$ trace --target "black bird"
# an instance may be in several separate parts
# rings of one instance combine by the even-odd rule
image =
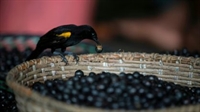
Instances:
[[[85,39],[89,39],[95,41],[97,45],[96,47],[96,51],[98,52],[102,52],[102,47],[99,42],[98,39],[97,35],[95,31],[91,26],[87,25],[82,25],[78,26],[71,24],[69,25],[65,25],[59,26],[50,30],[46,34],[41,37],[37,44],[36,48],[30,55],[26,60],[27,61],[37,58],[45,49],[50,48],[52,53],[57,49],[61,48],[61,52],[58,54],[62,56],[63,61],[67,63],[67,61],[63,54],[66,49],[66,47],[72,46],[77,44],[83,40]],[[76,56],[73,58],[76,58],[76,61],[78,61]]]

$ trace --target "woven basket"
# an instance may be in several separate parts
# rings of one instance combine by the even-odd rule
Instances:
[[[123,53],[109,53],[93,54],[79,55],[79,62],[80,63],[76,64],[72,56],[66,56],[69,62],[69,65],[66,65],[59,56],[47,57],[43,57],[39,59],[35,59],[21,64],[12,69],[8,74],[7,79],[7,83],[10,88],[13,89],[16,96],[17,104],[18,107],[21,112],[84,112],[106,112],[111,111],[109,110],[105,110],[89,107],[79,106],[67,104],[53,99],[49,97],[42,96],[38,93],[33,91],[26,86],[31,86],[35,82],[39,81],[43,82],[48,79],[62,79],[66,80],[73,75],[76,70],[81,69],[86,75],[90,72],[101,73],[99,72],[106,71],[116,73],[124,72],[127,73],[133,73],[134,71],[138,71],[145,75],[149,74],[158,76],[162,80],[173,82],[178,84],[190,87],[200,87],[200,58],[187,57],[183,57],[167,55],[139,53],[121,52]],[[173,107],[160,110],[144,110],[144,112],[155,111],[164,112],[168,111],[173,112],[200,112],[200,104],[196,105],[192,105],[177,107]],[[120,110],[111,110],[112,111],[122,111]]]

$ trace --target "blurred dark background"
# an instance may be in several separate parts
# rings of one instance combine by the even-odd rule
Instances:
[[[119,48],[125,49],[127,51],[137,51],[154,52],[162,50],[169,50],[171,51],[175,49],[181,49],[186,48],[191,51],[200,50],[200,1],[194,0],[122,0],[124,1],[118,0],[98,0],[96,4],[94,16],[94,20],[95,24],[99,29],[97,30],[102,38],[102,42],[106,42],[109,46],[114,48],[115,50]]]
[[[104,46],[106,51],[116,51],[120,49],[127,51],[148,52],[171,51],[178,49],[186,48],[190,51],[200,51],[200,4],[199,0],[72,0],[50,0],[52,1],[42,0],[38,1],[32,0],[18,0],[14,1],[10,0],[0,0],[0,31],[1,47],[5,47],[7,50],[11,50],[14,46],[22,51],[27,47],[34,49],[39,37],[51,29],[60,25],[67,24],[88,24],[94,27],[99,37],[100,41]],[[93,43],[86,41],[79,45],[68,49],[75,51],[76,52],[87,53],[94,52]],[[83,47],[87,46],[86,49]]]

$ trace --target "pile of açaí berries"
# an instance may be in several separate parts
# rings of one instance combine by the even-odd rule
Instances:
[[[32,89],[38,92],[42,95],[52,97],[60,101],[65,102],[69,104],[74,104],[101,108],[108,109],[123,109],[130,110],[134,109],[138,110],[145,109],[151,109],[164,108],[172,106],[177,106],[193,104],[200,104],[200,88],[194,87],[190,88],[179,85],[173,83],[160,80],[155,76],[151,75],[144,76],[138,72],[128,74],[122,73],[118,74],[102,72],[103,73],[96,74],[92,72],[87,76],[80,70],[77,70],[74,75],[74,76],[65,81],[57,79],[53,80],[48,80],[43,83],[37,82],[32,85]]]
[[[82,75],[78,76],[77,75],[71,78],[67,81],[57,80],[48,80],[43,84],[38,82],[34,84],[33,89],[41,93],[42,95],[51,96],[58,100],[63,101],[69,104],[73,104],[89,106],[104,108],[113,109],[134,109],[161,108],[168,107],[176,105],[199,104],[200,89],[194,87],[192,88],[184,87],[163,81],[158,80],[156,76],[144,76],[136,72],[133,74],[123,74],[103,73],[98,74],[90,73],[89,76]],[[3,47],[0,51],[0,98],[0,110],[4,112],[18,112],[15,99],[13,94],[7,86],[5,82],[5,78],[8,71],[15,66],[23,62],[32,51],[29,47],[23,52],[18,51],[20,50],[14,49],[11,51],[6,51]],[[175,50],[174,52],[165,52],[165,54],[168,54],[180,56],[187,56],[200,57],[199,53],[190,53],[185,49],[179,51]],[[137,74],[139,78],[135,78],[131,81],[127,81],[133,77],[137,77]],[[46,89],[46,86],[52,86],[52,88]],[[161,99],[158,104],[158,99]],[[81,74],[83,72],[77,71]],[[89,93],[88,90],[92,90]],[[38,90],[36,89],[38,85]],[[72,93],[65,94],[69,92]],[[101,79],[105,77],[105,79]]]
[[[16,107],[16,102],[14,94],[10,91],[9,91],[8,87],[6,90],[5,87],[7,87],[4,83],[4,89],[1,88],[0,91],[0,111],[3,112],[18,112],[17,105]],[[1,86],[3,85],[2,83]]]

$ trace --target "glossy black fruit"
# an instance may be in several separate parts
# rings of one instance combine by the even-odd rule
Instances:
[[[197,51],[193,52],[190,52],[188,49],[184,48],[183,49],[171,51],[172,52],[166,51],[161,54],[169,54],[178,56],[191,57],[189,56],[197,58],[200,57],[200,52],[195,52]]]
[[[194,87],[192,88],[186,87],[169,82],[163,81],[158,79],[158,77],[151,75],[144,76],[138,72],[130,73],[121,73],[118,75],[113,73],[105,72],[100,73],[96,74],[92,72],[87,76],[81,70],[77,70],[74,75],[74,76],[65,81],[60,79],[52,80],[48,80],[43,84],[38,82],[32,85],[33,90],[37,91],[44,95],[45,91],[50,92],[45,95],[53,97],[58,100],[66,102],[66,103],[94,107],[108,109],[115,109],[136,110],[149,109],[166,108],[172,106],[177,106],[193,104],[198,104],[200,100],[200,88]],[[44,87],[49,87],[46,91]]]
[[[16,104],[15,98],[14,94],[8,91],[1,89],[0,90],[0,97],[1,95],[0,100],[0,110],[3,112],[18,112],[18,110]]]

